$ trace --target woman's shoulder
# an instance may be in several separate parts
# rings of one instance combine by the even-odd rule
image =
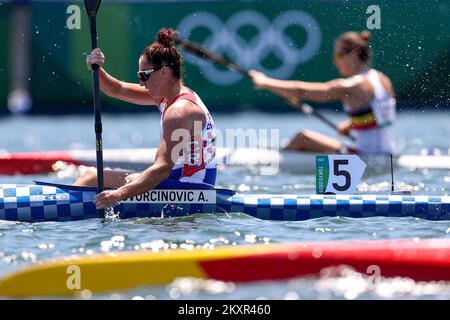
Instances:
[[[351,91],[355,89],[357,89],[363,86],[365,82],[365,78],[358,74],[357,75],[353,75],[349,77],[336,79],[335,80],[339,85],[340,86],[347,89]]]
[[[391,80],[387,75],[380,71],[373,69],[377,72],[381,82],[386,91],[392,96],[395,97],[395,92],[394,87]]]
[[[198,108],[194,108],[192,107],[197,106],[195,99],[192,97],[185,96],[177,99],[166,109],[165,116],[174,115],[187,116],[193,113],[194,113],[198,112]]]
[[[374,71],[379,75],[380,78],[385,78],[385,79],[390,81],[390,79],[386,74],[381,71],[377,69],[372,69],[374,68],[370,69]]]

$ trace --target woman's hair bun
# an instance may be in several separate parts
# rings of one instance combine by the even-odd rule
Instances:
[[[159,43],[165,47],[170,47],[175,45],[175,40],[177,36],[177,31],[167,28],[163,28],[165,29],[160,29],[157,35],[156,39],[158,43]]]
[[[371,33],[369,31],[365,30],[361,32],[360,35],[361,38],[368,43],[370,42],[371,38]]]

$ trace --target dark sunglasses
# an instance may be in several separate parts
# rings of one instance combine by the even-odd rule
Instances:
[[[149,80],[150,77],[152,73],[157,71],[163,68],[161,66],[160,68],[156,68],[152,69],[139,71],[137,72],[137,76],[139,80],[144,82],[148,80]]]

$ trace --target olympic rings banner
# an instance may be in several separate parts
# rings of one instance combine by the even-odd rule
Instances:
[[[327,81],[339,76],[333,62],[334,39],[344,31],[370,29],[372,35],[373,65],[390,76],[396,88],[398,102],[447,99],[450,91],[450,83],[445,76],[449,74],[448,54],[450,46],[450,0],[430,1],[415,0],[343,1],[308,0],[287,1],[237,0],[128,1],[114,0],[103,2],[97,21],[99,36],[98,43],[106,57],[105,69],[116,78],[130,82],[137,82],[138,58],[144,47],[153,41],[158,30],[163,27],[177,28],[184,38],[200,43],[210,50],[228,58],[243,68],[260,70],[275,78],[311,81]],[[30,75],[27,79],[34,104],[39,111],[52,112],[65,105],[65,110],[80,110],[80,106],[91,103],[91,76],[85,65],[85,55],[90,52],[88,21],[81,1],[25,1],[29,16],[27,37],[14,33],[15,2],[4,2],[0,7],[0,28],[2,35],[0,46],[0,114],[6,103],[6,97],[15,80],[10,61],[14,61],[16,55],[11,47],[15,39],[28,38]],[[211,110],[242,110],[248,108],[285,111],[291,108],[282,105],[279,98],[264,91],[254,89],[250,81],[235,72],[183,52],[185,83],[198,92]],[[105,111],[128,110],[131,108],[116,100],[104,97]],[[81,15],[77,18],[77,6]]]
[[[262,71],[273,77],[284,79],[288,79],[292,77],[298,67],[312,59],[319,51],[322,39],[320,25],[314,17],[306,12],[299,10],[290,10],[282,12],[271,21],[261,12],[254,10],[240,10],[233,14],[224,21],[218,16],[210,12],[203,11],[190,14],[183,18],[178,25],[177,29],[183,38],[189,39],[197,29],[205,29],[209,34],[202,42],[206,48],[223,56],[227,56],[238,65],[246,69],[254,69]],[[210,66],[209,62],[191,56],[187,61],[199,67],[206,79],[212,83],[221,86],[229,86],[238,83],[242,76],[231,70],[225,70]],[[288,33],[288,28],[299,27],[306,35],[306,41],[298,46],[294,35]],[[246,39],[240,31],[246,28],[254,30],[254,35]],[[275,60],[279,61],[278,65],[270,67],[270,56]]]

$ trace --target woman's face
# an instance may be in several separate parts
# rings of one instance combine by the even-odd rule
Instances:
[[[348,52],[344,52],[342,44],[340,42],[336,42],[335,44],[334,51],[334,63],[336,66],[340,74],[346,76],[352,75],[354,70],[357,63],[357,59],[355,51]]]
[[[162,85],[163,81],[163,69],[155,69],[153,65],[149,62],[145,56],[141,56],[139,60],[139,71],[147,71],[144,76],[148,78],[147,80],[139,79],[139,84],[147,89],[152,95],[158,92]]]

